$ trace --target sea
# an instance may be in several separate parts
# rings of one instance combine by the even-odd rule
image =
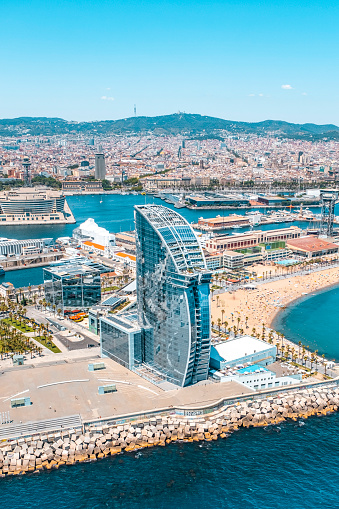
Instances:
[[[262,428],[243,429],[215,442],[191,443],[178,443],[110,457],[91,463],[62,467],[58,470],[0,479],[0,491],[2,507],[58,509],[116,509],[185,509],[189,508],[216,509],[296,509],[339,508],[339,478],[338,459],[339,413]],[[288,337],[318,350],[329,358],[339,360],[337,308],[339,308],[339,288],[335,287],[299,300],[278,316],[275,326]],[[133,229],[133,204],[163,203],[160,199],[133,195],[125,196],[105,195],[101,196],[72,196],[67,198],[78,224],[91,217],[100,225],[114,232]],[[16,238],[52,237],[69,236],[76,225],[32,227],[27,232],[17,228],[0,232],[0,236]],[[20,285],[42,283],[42,269],[28,269],[6,273],[9,281]],[[196,221],[201,216],[227,215],[233,211],[202,211],[178,209],[188,221]],[[273,227],[286,226],[282,223]]]
[[[126,453],[94,462],[62,467],[57,470],[0,479],[1,507],[15,509],[23,508],[66,509],[262,509],[335,509],[339,507],[339,490],[338,447],[339,413],[265,428],[243,429],[215,442],[191,443],[174,443],[167,446],[148,449],[135,453]]]

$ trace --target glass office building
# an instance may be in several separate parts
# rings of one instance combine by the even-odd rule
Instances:
[[[141,342],[142,330],[139,324],[137,314],[125,314],[123,315],[108,315],[100,319],[100,333],[101,355],[112,359],[122,365],[132,370],[139,364],[141,364]]]
[[[186,386],[207,379],[210,354],[210,316],[209,285],[212,273],[207,272],[204,256],[200,245],[189,223],[176,212],[163,206],[153,205],[135,206],[137,258],[137,287],[138,319],[142,329],[141,340],[141,361],[157,371],[169,381],[180,386]]]
[[[60,308],[63,312],[78,309],[85,310],[99,303],[101,299],[101,274],[112,270],[102,265],[92,262],[86,259],[79,259],[55,264],[44,269],[44,281],[45,299],[53,308],[54,304],[58,310]]]

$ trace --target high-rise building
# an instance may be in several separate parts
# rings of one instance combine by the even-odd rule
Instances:
[[[28,157],[25,157],[22,164],[23,164],[24,178],[25,186],[30,186],[31,184],[31,171],[30,169],[31,165],[30,161]]]
[[[106,175],[105,162],[105,158],[102,149],[100,145],[98,153],[95,154],[95,178],[101,180],[105,179]]]
[[[55,306],[62,311],[78,309],[85,310],[99,303],[101,299],[101,274],[109,272],[108,268],[98,263],[93,262],[83,258],[75,260],[63,260],[53,265],[43,269],[44,275],[44,288],[46,301],[51,303],[51,306]]]
[[[189,223],[181,215],[163,206],[153,205],[135,206],[137,258],[137,287],[138,319],[143,330],[141,350],[142,362],[160,373],[169,381],[180,386],[186,386],[207,379],[208,375],[210,352],[210,315],[209,286],[211,274],[207,272],[205,259],[200,245]]]

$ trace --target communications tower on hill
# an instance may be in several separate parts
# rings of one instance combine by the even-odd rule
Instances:
[[[334,207],[338,201],[339,191],[331,189],[320,189],[321,213],[321,220],[320,233],[329,237],[333,236]]]

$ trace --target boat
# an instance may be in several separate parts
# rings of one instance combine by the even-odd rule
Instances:
[[[2,265],[0,265],[0,276],[4,276],[5,274],[5,273],[4,269]]]

